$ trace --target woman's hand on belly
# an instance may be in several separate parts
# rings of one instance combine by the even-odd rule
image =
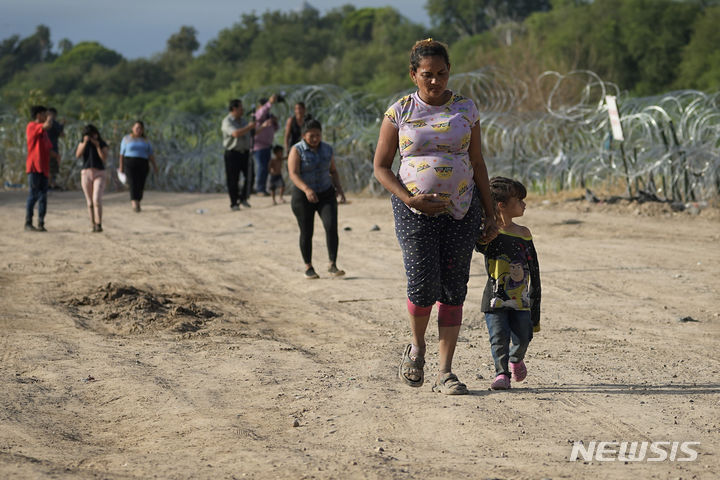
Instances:
[[[431,216],[444,213],[446,212],[450,204],[450,200],[438,194],[417,194],[409,199],[407,203],[407,206],[415,209],[423,213]]]

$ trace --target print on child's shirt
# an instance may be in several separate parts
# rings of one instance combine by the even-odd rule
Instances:
[[[526,309],[530,307],[530,302],[528,288],[530,273],[528,264],[521,256],[511,259],[506,255],[502,255],[498,258],[489,260],[491,273],[495,279],[495,290],[489,305],[494,308]]]

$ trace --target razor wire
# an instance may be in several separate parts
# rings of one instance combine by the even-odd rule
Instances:
[[[720,191],[720,92],[711,94],[693,90],[683,90],[650,97],[632,97],[590,71],[545,72],[530,85],[498,67],[484,69],[452,76],[448,85],[453,91],[473,99],[479,110],[484,155],[490,174],[516,177],[540,193],[598,185],[623,184],[629,196],[687,202],[717,198]],[[304,101],[308,112],[323,124],[323,140],[332,145],[343,183],[348,191],[378,193],[383,191],[373,176],[374,149],[385,109],[407,91],[384,97],[348,90],[335,85],[272,85],[247,92],[242,98],[246,110],[250,111],[258,98],[284,92],[285,102],[272,106],[280,125],[274,142],[283,144],[284,125],[296,102]],[[147,133],[155,151],[160,173],[150,177],[150,188],[175,191],[220,192],[226,189],[220,126],[224,111],[199,115],[171,112],[145,119]],[[25,121],[14,115],[0,117],[0,176],[8,186],[25,182]],[[74,151],[80,139],[81,122],[66,124],[65,137],[60,143],[62,159],[59,181],[68,188],[79,188],[81,162],[75,159]],[[109,170],[114,171],[122,137],[129,132],[131,124],[118,120],[100,120],[95,124],[110,147]],[[616,95],[625,141],[612,140],[605,95]],[[528,108],[531,91],[540,96],[544,108]]]

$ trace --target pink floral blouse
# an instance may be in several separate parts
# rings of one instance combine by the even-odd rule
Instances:
[[[402,98],[388,108],[384,115],[398,128],[398,136],[401,161],[398,177],[401,182],[412,195],[423,193],[435,193],[450,199],[448,213],[457,219],[463,219],[469,208],[474,188],[473,168],[470,162],[468,151],[471,135],[471,128],[479,122],[479,113],[473,101],[454,93],[446,104],[439,106],[434,106],[424,103],[416,92]]]

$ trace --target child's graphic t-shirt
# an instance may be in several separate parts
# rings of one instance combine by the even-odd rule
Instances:
[[[490,312],[496,309],[530,310],[534,328],[539,331],[541,290],[539,270],[539,265],[536,252],[531,237],[524,237],[501,230],[497,237],[487,244],[477,243],[475,249],[485,255],[485,263],[488,279],[483,295],[481,307],[482,312]]]
[[[473,169],[470,163],[468,151],[471,135],[471,128],[478,123],[479,114],[473,100],[453,94],[448,102],[440,106],[434,106],[424,103],[416,92],[402,98],[388,108],[384,115],[398,128],[398,135],[401,164],[398,174],[399,180],[412,195],[423,193],[435,193],[451,200],[447,213],[458,219],[462,219],[468,211],[474,190]]]

